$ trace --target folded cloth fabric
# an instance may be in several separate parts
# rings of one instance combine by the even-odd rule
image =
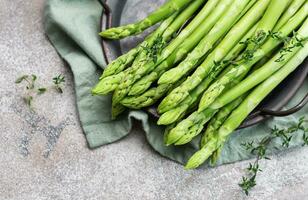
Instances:
[[[163,127],[157,126],[155,121],[150,119],[147,114],[141,111],[131,111],[121,116],[119,119],[112,121],[110,112],[111,104],[111,100],[110,96],[92,96],[90,90],[97,82],[102,70],[106,64],[103,54],[98,33],[100,32],[100,17],[102,13],[102,8],[100,4],[97,0],[47,0],[45,5],[44,14],[44,25],[46,33],[51,42],[59,54],[68,64],[73,72],[75,85],[76,97],[80,120],[83,129],[90,148],[95,148],[119,140],[128,134],[132,127],[132,123],[133,119],[141,121],[148,142],[156,151],[162,155],[180,163],[185,163],[192,154],[198,149],[199,145],[197,140],[192,141],[191,143],[180,147],[166,147],[163,143]],[[253,127],[238,131],[232,135],[225,146],[219,159],[218,164],[222,164],[247,159],[251,156],[249,152],[242,148],[240,144],[247,141],[258,140],[268,134],[273,126],[284,127],[296,122],[300,116],[307,115],[308,110],[307,106],[296,114],[282,118],[274,118]],[[308,89],[308,80],[289,104],[293,105],[300,100]],[[290,147],[302,146],[302,134],[297,132],[291,142]],[[278,140],[271,145],[271,152],[283,149]]]

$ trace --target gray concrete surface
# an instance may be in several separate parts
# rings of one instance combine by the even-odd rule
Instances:
[[[73,78],[69,69],[63,63],[45,37],[42,27],[42,18],[43,0],[0,0],[0,118],[0,200],[64,200],[133,199],[213,199],[222,200],[253,199],[257,200],[274,199],[291,199],[297,200],[308,199],[308,148],[302,148],[278,155],[272,156],[272,160],[261,163],[264,171],[260,174],[257,180],[258,184],[248,199],[241,191],[237,185],[249,161],[246,161],[205,170],[185,171],[183,167],[156,154],[146,143],[142,131],[136,129],[127,137],[119,142],[91,151],[87,148],[85,139],[79,124],[74,97]],[[14,84],[15,79],[20,75],[34,73],[38,75],[38,82],[42,85],[51,85],[51,77],[63,72],[67,79],[64,95],[59,95],[53,90],[34,100],[35,113],[30,112],[23,102],[23,88]]]

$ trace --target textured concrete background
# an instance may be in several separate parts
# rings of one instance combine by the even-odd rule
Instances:
[[[308,199],[308,148],[303,148],[279,155],[272,156],[272,160],[261,163],[264,170],[257,179],[258,185],[252,192],[249,198],[242,193],[237,184],[240,180],[248,161],[227,165],[212,169],[189,171],[184,171],[183,167],[156,154],[146,143],[142,131],[136,129],[127,137],[119,142],[91,151],[87,148],[85,139],[79,125],[74,97],[73,78],[69,69],[63,63],[45,37],[42,27],[42,18],[43,0],[0,0],[0,103],[0,200],[52,200],[85,199],[89,200],[104,199],[210,199],[253,199],[257,200],[268,199]],[[34,73],[38,75],[38,83],[45,86],[50,86],[52,77],[60,73],[64,74],[67,79],[63,96],[52,90],[34,100],[35,113],[31,112],[23,102],[22,97],[24,93],[23,88],[14,84],[15,79],[20,75]]]

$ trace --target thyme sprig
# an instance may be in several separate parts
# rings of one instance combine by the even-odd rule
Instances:
[[[255,52],[257,51],[264,42],[269,35],[269,34],[264,31],[261,30],[257,32],[257,33],[254,37],[248,38],[243,42],[241,42],[239,43],[247,46],[251,46],[251,48],[247,48],[243,53],[241,57],[240,61],[249,61],[253,59],[254,57]]]
[[[158,56],[161,52],[162,50],[165,46],[166,45],[164,41],[162,36],[160,35],[158,35],[154,41],[152,46],[151,47],[147,46],[142,46],[142,48],[146,51],[147,57],[147,61],[153,61],[155,63],[157,62]]]
[[[16,79],[15,82],[17,84],[26,83],[25,88],[26,88],[26,92],[23,98],[25,102],[30,108],[31,109],[33,109],[32,104],[33,101],[35,96],[40,95],[41,95],[47,92],[47,87],[38,87],[37,83],[36,82],[38,78],[36,75],[32,74],[30,75],[23,75]],[[62,88],[65,81],[65,77],[61,74],[53,78],[53,82],[56,88],[59,92],[63,93],[63,89]]]
[[[282,142],[281,146],[288,148],[292,139],[293,135],[292,134],[298,131],[303,131],[303,146],[308,145],[308,129],[304,126],[307,121],[304,117],[300,117],[297,123],[287,128],[281,129],[276,126],[271,130],[271,135],[267,136],[257,143],[253,141],[241,144],[245,150],[250,151],[251,154],[256,155],[256,158],[254,162],[249,164],[247,168],[247,175],[242,177],[242,179],[239,185],[242,189],[246,195],[249,195],[249,191],[256,185],[256,178],[258,173],[262,171],[259,164],[259,160],[265,159],[269,160],[270,158],[266,156],[269,144],[275,139],[279,138]]]
[[[297,47],[304,47],[304,44],[303,44],[308,38],[301,38],[299,37],[297,32],[293,31],[293,36],[292,38],[286,37],[285,38],[278,36],[274,34],[272,37],[277,38],[283,41],[284,43],[284,44],[283,48],[279,51],[280,55],[280,57],[274,61],[277,62],[283,62],[285,60],[285,56],[289,53],[293,52],[293,50]]]
[[[24,82],[26,83],[26,87],[25,87],[27,91],[23,98],[26,104],[32,109],[32,102],[34,98],[35,94],[40,95],[45,93],[47,89],[45,87],[41,87],[37,88],[36,84],[37,76],[33,74],[29,75],[23,75],[15,80],[16,85],[17,84],[20,84]]]
[[[63,93],[63,85],[65,82],[65,78],[62,74],[58,74],[60,75],[54,77],[53,80],[54,85],[56,89],[59,93]]]

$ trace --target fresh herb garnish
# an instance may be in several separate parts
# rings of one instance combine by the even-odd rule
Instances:
[[[47,88],[38,88],[37,94],[39,95],[44,94],[47,90]]]
[[[308,145],[308,128],[303,127],[305,122],[306,122],[305,117],[301,117],[296,124],[288,128],[280,129],[275,126],[271,131],[270,135],[264,138],[257,144],[253,141],[244,143],[242,145],[248,152],[249,150],[251,154],[256,155],[256,160],[252,163],[250,163],[247,169],[248,175],[242,177],[242,181],[238,184],[242,189],[246,195],[249,195],[249,191],[256,185],[256,179],[258,172],[262,171],[260,168],[259,161],[263,159],[271,159],[265,155],[268,149],[268,146],[274,139],[279,138],[282,140],[282,146],[288,148],[293,137],[292,133],[299,131],[303,131],[303,139],[304,145]]]
[[[53,78],[53,82],[55,87],[59,93],[63,93],[63,88],[62,88],[65,81],[65,77],[61,74]]]
[[[284,41],[284,47],[279,51],[280,55],[280,57],[274,61],[277,62],[283,62],[285,60],[285,56],[289,53],[293,52],[293,49],[297,47],[304,47],[304,46],[303,42],[307,40],[308,38],[302,38],[302,39],[298,37],[298,33],[297,32],[293,32],[293,37],[291,38],[282,38],[281,36],[281,40]]]
[[[30,75],[23,75],[15,80],[16,85],[17,84],[26,83],[25,87],[27,92],[26,93],[23,98],[26,104],[32,109],[32,103],[36,95],[41,95],[45,93],[46,93],[47,89],[46,87],[38,87],[36,83],[37,79],[38,79],[36,75],[32,74]],[[62,86],[63,88],[63,84],[65,81],[65,77],[61,74],[53,78],[53,82],[58,92],[63,93]]]
[[[142,46],[142,47],[145,51],[147,55],[147,61],[153,61],[155,63],[157,62],[158,56],[161,52],[164,47],[165,47],[165,42],[164,44],[163,38],[160,34],[159,36],[157,36],[153,43],[154,44],[150,47],[146,46]]]
[[[244,60],[245,61],[249,61],[253,59],[255,53],[260,47],[268,36],[268,34],[267,33],[263,31],[259,31],[254,37],[248,38],[244,42],[240,42],[240,44],[247,45],[247,46],[251,45],[252,47],[248,49],[245,50],[242,55],[240,59],[240,61]]]
[[[29,75],[22,75],[21,77],[17,78],[15,82],[16,84],[20,84],[24,82],[26,83],[26,85],[25,87],[27,91],[23,98],[26,104],[32,109],[32,104],[34,97],[35,94],[39,94],[38,95],[45,93],[47,89],[42,87],[38,88],[37,89],[36,84],[37,76],[33,74]]]
[[[31,109],[32,109],[32,105],[33,97],[30,95],[28,95],[24,97],[23,98],[25,102],[29,107]]]

